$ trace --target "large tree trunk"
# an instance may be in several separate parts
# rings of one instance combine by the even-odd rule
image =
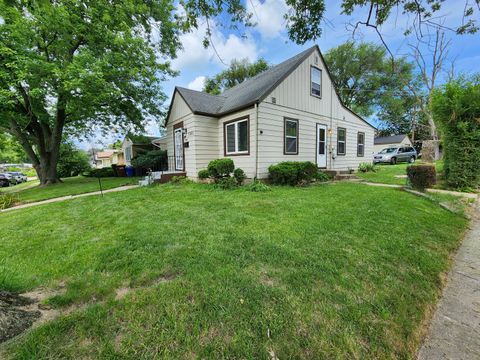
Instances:
[[[58,155],[54,156],[50,152],[46,158],[40,158],[40,163],[34,166],[38,177],[40,181],[40,185],[45,186],[61,182],[61,181],[57,174],[57,169]]]

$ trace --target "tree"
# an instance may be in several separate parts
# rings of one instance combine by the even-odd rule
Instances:
[[[20,144],[11,136],[7,134],[0,133],[0,163],[4,162],[7,163],[21,163],[28,162],[28,158],[22,148]]]
[[[186,22],[176,21],[173,3],[167,0],[151,1],[127,0],[113,3],[105,0],[70,1],[66,0],[37,2],[9,1],[0,0],[0,126],[0,131],[9,132],[17,139],[30,159],[42,184],[50,184],[59,181],[57,170],[61,141],[65,134],[86,134],[94,127],[105,130],[115,127],[119,129],[142,129],[148,117],[161,115],[161,106],[165,98],[159,83],[173,73],[167,61],[159,61],[164,57],[174,57],[179,44],[178,37],[179,31],[187,29]]]
[[[60,145],[59,159],[57,165],[57,172],[59,177],[67,177],[76,176],[90,170],[91,166],[89,157],[87,153],[75,147],[73,143],[69,141],[65,141]]]
[[[264,59],[260,59],[253,63],[250,63],[247,58],[239,60],[233,59],[228,69],[224,70],[212,78],[208,78],[206,79],[203,91],[208,93],[217,95],[221,93],[225,90],[239,84],[247,79],[252,77],[268,69],[269,65]]]

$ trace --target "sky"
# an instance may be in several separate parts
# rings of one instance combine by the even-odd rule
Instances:
[[[316,44],[325,52],[353,38],[356,41],[366,41],[380,44],[380,37],[370,29],[360,26],[353,37],[352,24],[360,20],[364,21],[367,17],[367,9],[360,9],[350,16],[341,14],[340,1],[327,0],[322,35],[316,42],[311,41],[303,45],[298,45],[289,40],[283,15],[288,10],[284,0],[247,0],[246,4],[247,10],[253,14],[252,19],[256,26],[238,31],[228,29],[228,26],[213,26],[211,40],[214,47],[204,48],[202,42],[207,25],[200,23],[199,29],[193,32],[181,35],[182,50],[178,52],[178,57],[172,61],[172,66],[180,74],[163,83],[164,92],[169,96],[165,106],[169,104],[175,86],[181,86],[201,91],[205,77],[212,76],[225,69],[232,59],[248,58],[251,62],[263,57],[269,64],[275,65]],[[456,73],[469,74],[480,71],[480,34],[472,35],[457,35],[447,32],[451,40],[448,61],[453,62]],[[393,12],[388,20],[381,29],[384,39],[395,56],[405,55],[410,51],[409,44],[415,43],[414,36],[406,37],[404,31],[409,20],[405,15]],[[459,26],[464,3],[459,6],[459,0],[450,0],[443,4],[442,9],[438,14],[442,16],[445,26]],[[119,138],[123,138],[122,134],[111,134],[105,137],[98,134],[91,140],[77,143],[84,149],[93,145],[100,146],[108,144]],[[152,120],[146,128],[146,135],[159,135],[158,123]]]

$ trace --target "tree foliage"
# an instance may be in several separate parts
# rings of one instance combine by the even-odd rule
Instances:
[[[231,88],[256,75],[268,69],[269,65],[264,59],[260,59],[252,63],[249,62],[247,58],[239,60],[233,59],[228,68],[228,69],[222,71],[218,74],[211,78],[206,79],[203,91],[212,94],[217,95],[221,93],[225,90]]]
[[[58,176],[63,178],[66,177],[76,176],[85,172],[91,169],[91,166],[88,154],[84,151],[77,148],[72,142],[67,141],[62,143],[60,147],[60,151],[59,160],[57,164],[57,168]]]
[[[27,156],[18,141],[10,135],[5,133],[0,133],[0,163],[22,163],[30,161]]]

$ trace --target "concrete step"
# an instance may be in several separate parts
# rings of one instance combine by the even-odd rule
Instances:
[[[358,178],[354,175],[356,174],[344,173],[337,173],[334,178],[336,180],[358,180]]]

